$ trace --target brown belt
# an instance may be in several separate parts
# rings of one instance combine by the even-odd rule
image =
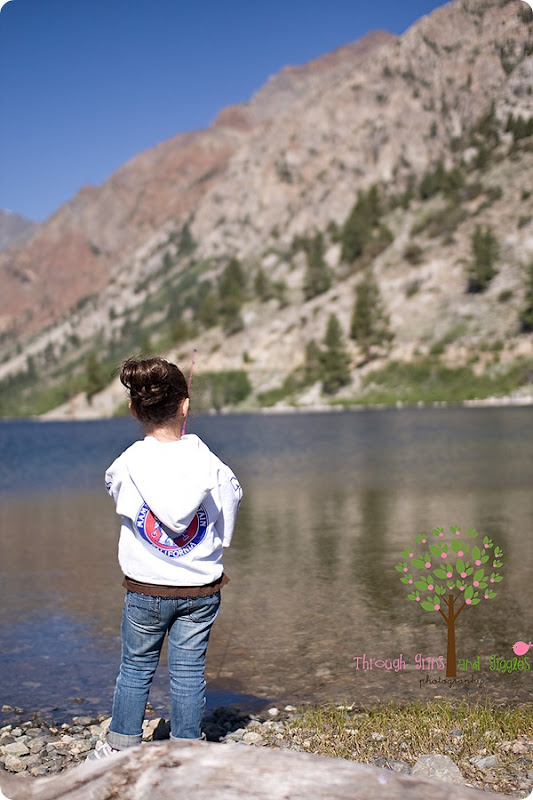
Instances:
[[[156,596],[168,598],[181,598],[206,597],[215,594],[225,585],[229,582],[229,578],[223,573],[219,578],[209,584],[198,586],[179,586],[150,584],[137,581],[125,575],[122,586],[132,592],[152,596]]]

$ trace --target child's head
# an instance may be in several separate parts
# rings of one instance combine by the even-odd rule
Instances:
[[[189,396],[187,383],[183,374],[177,366],[159,357],[155,357],[144,360],[128,359],[122,366],[120,377],[121,382],[128,390],[130,397],[130,407],[134,415],[145,428],[152,428],[174,422],[187,411],[184,402]]]

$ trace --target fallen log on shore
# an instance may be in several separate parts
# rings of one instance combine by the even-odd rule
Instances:
[[[408,800],[481,800],[483,794],[478,790],[454,783],[428,780],[338,758],[231,744],[178,740],[142,745],[101,760],[85,763],[52,777],[36,778],[3,774],[0,778],[0,789],[8,800],[138,800],[175,800],[180,797],[190,800],[230,800],[253,798],[257,800]],[[490,794],[491,800],[503,800],[504,795]]]

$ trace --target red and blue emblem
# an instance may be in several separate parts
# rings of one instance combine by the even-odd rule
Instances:
[[[143,504],[138,512],[135,522],[136,528],[142,538],[161,553],[169,558],[182,557],[188,553],[204,539],[208,523],[208,517],[204,507],[200,506],[186,531],[181,534],[176,535],[163,526],[147,505]]]

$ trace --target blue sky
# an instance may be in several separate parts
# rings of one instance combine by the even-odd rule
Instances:
[[[9,0],[0,12],[0,207],[42,221],[86,184],[99,185],[131,157],[181,132],[207,127],[222,107],[246,100],[272,75],[288,64],[301,64],[378,28],[400,34],[419,18],[443,3],[432,0],[383,0],[379,3],[345,0],[157,0]]]

